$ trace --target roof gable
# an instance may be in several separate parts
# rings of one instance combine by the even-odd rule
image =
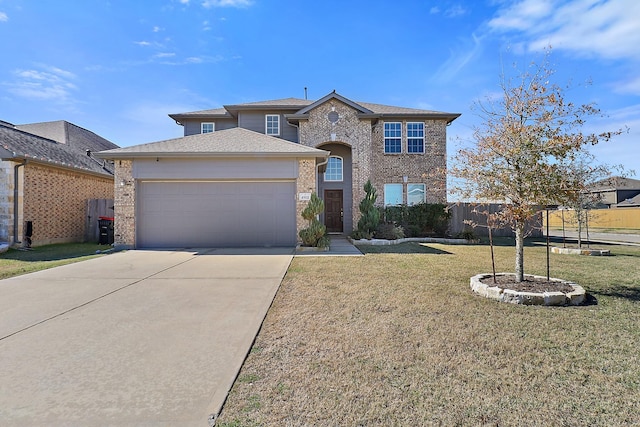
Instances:
[[[352,101],[337,93],[334,91],[314,102],[302,109],[297,112],[296,115],[301,115],[306,114],[310,111],[332,99],[336,99],[349,106],[355,109],[358,113],[365,114],[373,114],[373,111],[370,110],[357,103]]]
[[[323,158],[328,156],[329,152],[305,146],[242,128],[235,128],[202,134],[198,134],[128,147],[105,151],[96,154],[99,158],[118,159],[136,157],[312,157]]]

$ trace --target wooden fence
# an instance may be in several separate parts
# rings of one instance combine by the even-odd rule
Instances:
[[[99,217],[114,217],[114,212],[113,208],[114,204],[114,199],[87,199],[86,218],[85,241],[90,242],[99,242],[99,230],[98,223]]]
[[[640,208],[616,208],[614,209],[598,209],[590,210],[588,219],[590,228],[623,229],[631,229],[640,230]],[[563,211],[551,211],[549,217],[549,226],[556,228],[562,227]],[[577,223],[574,210],[564,210],[565,227],[576,227]]]
[[[486,212],[493,213],[500,211],[504,205],[502,204],[494,204],[457,203],[449,205],[449,211],[451,214],[449,233],[454,236],[458,233],[467,230],[472,230],[478,236],[488,236]],[[531,237],[542,237],[542,213],[538,213],[527,225],[526,230],[527,235]],[[514,237],[514,233],[508,225],[503,227],[491,230],[494,236],[507,237]],[[480,226],[473,228],[464,222],[469,219]]]

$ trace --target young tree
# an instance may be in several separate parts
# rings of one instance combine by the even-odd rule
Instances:
[[[595,157],[590,153],[586,152],[582,152],[577,154],[572,161],[563,163],[563,168],[567,175],[571,175],[573,180],[581,184],[568,194],[568,198],[564,203],[565,206],[572,209],[578,226],[578,246],[582,248],[582,234],[583,228],[588,226],[589,211],[595,208],[602,201],[602,197],[599,193],[592,191],[596,182],[605,180],[611,176],[612,170],[616,170],[622,173],[623,169],[621,165],[612,166],[604,164],[597,164]],[[589,239],[587,228],[587,240]]]
[[[587,116],[600,116],[600,111],[592,104],[577,105],[565,98],[566,88],[550,82],[554,71],[549,67],[548,52],[541,64],[532,63],[529,69],[518,73],[516,78],[507,78],[503,73],[500,83],[502,95],[498,100],[489,100],[485,103],[478,101],[474,104],[483,122],[474,132],[475,147],[460,150],[457,154],[451,171],[453,176],[462,180],[455,190],[464,198],[482,201],[501,201],[507,203],[501,214],[502,221],[510,224],[515,234],[516,247],[515,266],[516,282],[524,281],[524,249],[525,225],[537,212],[541,206],[563,204],[578,189],[584,188],[583,183],[572,174],[567,174],[563,166],[570,163],[589,146],[609,139],[621,131],[585,135],[581,130]]]

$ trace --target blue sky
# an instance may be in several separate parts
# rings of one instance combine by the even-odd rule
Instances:
[[[448,154],[469,141],[472,129],[479,119],[471,110],[472,101],[497,95],[500,71],[541,58],[541,49],[553,46],[552,60],[558,83],[573,82],[568,98],[576,102],[595,102],[610,117],[588,122],[585,131],[612,130],[627,126],[629,132],[593,150],[601,161],[640,170],[640,0],[567,0],[385,1],[171,0],[137,1],[0,0],[0,119],[17,124],[64,119],[96,132],[122,147],[181,136],[182,130],[166,114],[219,107],[228,104],[292,97],[304,98],[304,86],[310,99],[317,99],[334,90],[351,100],[463,113],[449,128]]]

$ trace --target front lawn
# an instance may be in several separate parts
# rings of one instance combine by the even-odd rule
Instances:
[[[491,270],[489,247],[484,245],[408,244],[395,247],[361,247],[367,254],[363,257],[295,257],[218,420],[217,426],[293,426],[330,425],[334,426],[501,425],[623,426],[637,424],[640,405],[640,247],[611,246],[612,257],[588,257],[551,254],[551,276],[576,281],[590,293],[590,304],[578,307],[519,306],[501,303],[474,295],[469,288],[469,277]],[[545,248],[541,241],[531,241],[525,249],[525,273],[546,275]],[[503,245],[496,247],[497,271],[513,271],[514,248]]]
[[[0,255],[0,279],[2,279],[55,267],[92,258],[99,256],[95,251],[108,249],[108,246],[100,245],[93,243],[71,243],[67,244],[58,244],[35,247],[30,250],[22,250],[10,249],[6,252]]]

